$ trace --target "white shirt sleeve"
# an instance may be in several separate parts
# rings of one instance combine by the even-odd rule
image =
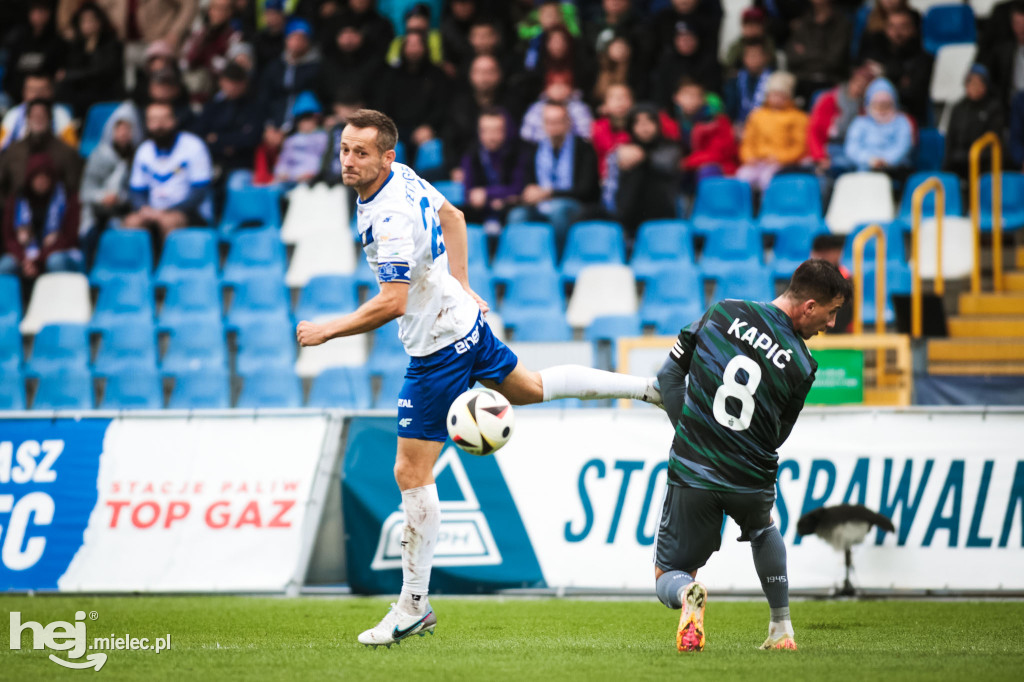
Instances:
[[[407,214],[399,212],[384,214],[373,228],[374,233],[373,238],[377,245],[378,281],[382,283],[391,282],[401,282],[408,283],[410,279],[410,272],[416,264],[415,255],[415,244],[413,234],[414,224]]]

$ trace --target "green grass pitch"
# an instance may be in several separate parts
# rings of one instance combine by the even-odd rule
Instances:
[[[91,679],[121,680],[322,680],[571,680],[761,680],[1021,680],[1024,667],[1024,602],[806,601],[792,604],[799,652],[763,652],[756,649],[766,636],[768,608],[764,602],[715,601],[712,593],[706,612],[707,646],[703,653],[679,654],[673,646],[677,614],[652,601],[598,601],[539,599],[467,599],[438,597],[432,600],[439,619],[436,636],[408,638],[401,646],[373,650],[356,644],[356,634],[377,622],[387,609],[387,601],[375,598],[328,598],[0,596],[5,623],[0,628],[0,680]],[[171,649],[157,655],[150,651],[111,651],[101,672],[62,669],[47,658],[48,651],[32,651],[30,632],[25,633],[21,651],[8,650],[8,613],[20,610],[22,622],[72,621],[77,610],[96,612],[96,621],[85,620],[89,640],[111,634],[151,638],[171,633]]]

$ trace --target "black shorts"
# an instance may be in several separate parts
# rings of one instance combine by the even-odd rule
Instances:
[[[749,540],[749,533],[768,527],[771,523],[771,513],[775,498],[775,490],[749,493],[723,492],[671,485],[667,487],[656,545],[655,564],[664,571],[677,570],[692,571],[704,566],[712,554],[720,548],[725,513],[739,525],[742,533],[739,540]]]

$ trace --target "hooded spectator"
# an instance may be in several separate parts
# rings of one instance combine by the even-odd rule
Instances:
[[[899,110],[898,94],[892,84],[886,78],[876,78],[865,91],[866,114],[857,117],[848,130],[844,148],[846,156],[857,170],[865,171],[872,170],[886,172],[899,176],[904,174],[909,168],[913,146],[913,128],[908,117]]]
[[[135,149],[141,140],[141,132],[137,126],[134,117],[119,109],[108,121],[99,142],[87,160],[81,184],[80,195],[82,214],[79,233],[86,251],[90,256],[98,242],[99,237],[111,218],[121,218],[130,211],[129,176]]]
[[[274,167],[275,180],[290,186],[299,183],[309,183],[318,175],[323,155],[328,143],[327,133],[321,128],[322,111],[319,103],[312,92],[303,92],[296,98],[292,113],[295,131],[284,140],[281,152]]]
[[[946,135],[944,170],[955,172],[961,177],[966,178],[969,172],[970,149],[975,141],[988,132],[993,132],[1002,138],[1004,126],[1004,117],[1002,103],[991,93],[991,85],[987,68],[980,64],[974,64],[965,79],[965,96],[953,108]],[[988,168],[991,163],[988,156],[990,152],[986,149],[981,168]]]

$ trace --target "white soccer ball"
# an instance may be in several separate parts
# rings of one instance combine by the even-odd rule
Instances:
[[[486,388],[469,389],[457,397],[450,407],[447,417],[447,427],[449,435],[455,444],[468,453],[475,455],[488,455],[500,449],[510,438],[514,430],[514,416],[512,406],[502,394]]]

